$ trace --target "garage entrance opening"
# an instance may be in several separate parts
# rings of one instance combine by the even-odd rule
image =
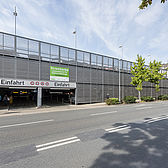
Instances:
[[[70,104],[74,104],[75,102],[75,89],[69,90],[48,89],[43,89],[42,94],[42,104],[45,105],[57,105]]]
[[[11,108],[14,107],[12,108],[23,107],[36,107],[37,103],[37,90],[35,89],[20,89],[16,88],[12,89],[8,88],[0,88],[0,94],[1,98],[0,103],[0,109],[2,109],[6,108],[6,106],[3,100],[3,99],[6,94],[9,98],[11,95],[13,99],[13,102],[11,106]]]

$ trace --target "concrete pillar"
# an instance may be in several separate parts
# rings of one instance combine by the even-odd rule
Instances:
[[[76,84],[75,95],[75,105],[79,104],[78,103],[77,98],[77,86]]]
[[[42,106],[42,88],[39,87],[37,93],[37,106],[38,108]]]

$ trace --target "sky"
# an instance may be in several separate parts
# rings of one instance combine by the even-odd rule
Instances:
[[[14,7],[16,6],[18,15],[17,16],[17,35],[31,38],[56,44],[74,48],[75,46],[73,31],[76,29],[77,43],[77,48],[82,50],[131,61],[135,61],[138,53],[146,59],[146,63],[153,60],[162,61],[162,63],[167,63],[168,61],[168,2],[161,4],[159,0],[154,1],[153,4],[144,10],[139,10],[138,7],[142,0],[0,0],[0,31],[3,32],[14,34],[14,14],[13,16]],[[123,45],[123,57],[122,54],[122,49],[118,47]]]

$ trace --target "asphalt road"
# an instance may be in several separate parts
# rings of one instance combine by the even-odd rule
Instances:
[[[168,135],[167,131],[168,127],[168,101],[163,102],[159,102],[139,104],[113,106],[97,108],[64,111],[53,113],[46,113],[17,116],[0,117],[0,167],[5,168],[89,168],[149,168],[168,168]]]

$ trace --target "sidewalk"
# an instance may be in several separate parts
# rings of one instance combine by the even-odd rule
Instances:
[[[70,105],[54,106],[44,106],[40,108],[32,107],[18,108],[9,110],[9,111],[6,109],[0,109],[0,117],[5,116],[22,115],[30,114],[41,113],[55,112],[62,111],[75,110],[82,109],[97,108],[106,106],[106,105],[103,101],[103,103],[86,104],[78,105]]]

